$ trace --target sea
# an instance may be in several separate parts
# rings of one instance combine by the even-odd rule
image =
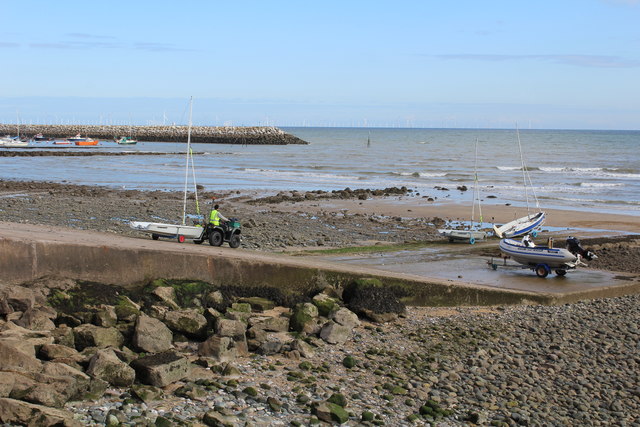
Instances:
[[[246,145],[192,144],[194,169],[187,169],[186,143],[141,142],[134,146],[121,146],[109,141],[101,141],[99,146],[58,148],[45,143],[34,143],[35,149],[70,150],[161,152],[167,155],[95,156],[69,157],[64,156],[0,157],[0,178],[7,180],[31,180],[149,190],[183,190],[186,180],[191,189],[194,181],[209,191],[257,192],[266,195],[293,190],[301,191],[355,189],[377,189],[406,186],[425,203],[452,202],[471,204],[476,184],[483,204],[500,204],[525,205],[598,212],[640,215],[640,131],[471,129],[359,128],[326,128],[293,127],[281,129],[311,143],[307,145],[272,146],[268,145]],[[467,191],[457,189],[466,185]]]

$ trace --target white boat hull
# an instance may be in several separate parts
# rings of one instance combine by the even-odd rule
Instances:
[[[515,261],[521,264],[531,266],[535,266],[539,264],[546,264],[550,269],[558,268],[575,267],[578,257],[565,248],[550,248],[546,246],[539,246],[527,247],[522,242],[512,239],[502,239],[499,245],[500,251],[504,254],[510,257]]]
[[[160,223],[144,222],[132,221],[130,223],[130,227],[138,231],[150,233],[154,235],[165,237],[175,237],[184,236],[185,239],[200,239],[203,233],[204,229],[203,227],[189,226]]]
[[[445,229],[441,229],[437,231],[443,236],[446,237],[451,241],[465,242],[474,243],[479,240],[483,240],[487,237],[487,233],[485,231],[477,230],[467,230]]]
[[[509,238],[534,232],[538,228],[542,226],[546,218],[544,212],[539,212],[538,214],[522,217],[503,225],[499,227],[494,226],[494,233],[500,238]]]

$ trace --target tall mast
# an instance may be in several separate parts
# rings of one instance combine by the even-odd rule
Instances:
[[[188,176],[189,170],[190,148],[191,133],[192,119],[192,104],[193,98],[191,95],[190,99],[189,110],[188,134],[187,143],[186,158],[185,179],[185,183],[183,205],[183,210],[182,225],[186,225],[186,212],[187,196]]]

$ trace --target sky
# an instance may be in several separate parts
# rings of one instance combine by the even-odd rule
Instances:
[[[193,95],[193,121],[195,125],[354,126],[475,128],[590,129],[640,129],[640,0],[438,1],[277,1],[149,1],[1,0],[0,51],[5,59],[0,71],[0,123],[81,124],[186,124],[189,99]]]

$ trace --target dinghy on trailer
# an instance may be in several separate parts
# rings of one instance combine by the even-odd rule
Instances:
[[[578,239],[571,237],[567,238],[567,248],[554,248],[552,244],[553,240],[549,238],[548,245],[536,245],[527,234],[521,241],[513,239],[501,239],[499,246],[500,251],[507,257],[512,259],[526,268],[530,268],[535,271],[537,276],[545,278],[553,269],[558,276],[564,276],[567,272],[580,266],[587,266],[581,259],[592,260],[598,258],[595,254],[582,248]],[[494,269],[497,269],[497,265],[493,264]]]

